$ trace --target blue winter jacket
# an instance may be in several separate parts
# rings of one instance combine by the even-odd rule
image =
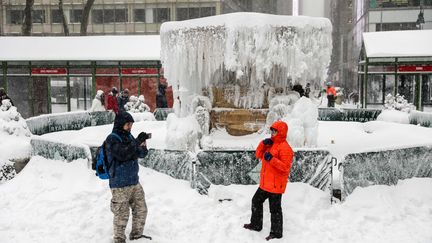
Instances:
[[[117,135],[111,134],[106,138],[106,152],[108,163],[110,179],[109,180],[109,184],[110,188],[119,188],[138,184],[139,180],[138,172],[139,170],[138,161],[138,157],[142,158],[146,156],[148,152],[147,148],[139,146],[138,141],[132,136],[130,132],[123,130],[123,127],[126,122],[134,122],[132,116],[126,112],[119,112],[115,119],[113,131],[111,131]]]

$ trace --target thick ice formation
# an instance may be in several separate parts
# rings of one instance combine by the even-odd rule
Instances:
[[[193,152],[195,152],[197,145],[198,139],[201,135],[201,131],[200,126],[196,119],[194,115],[182,118],[178,118],[174,113],[170,113],[167,118],[167,134],[165,139],[166,143],[166,148],[172,150],[187,150]]]
[[[282,120],[287,123],[289,128],[288,135],[288,141],[292,147],[313,147],[317,145],[318,127],[318,107],[309,98],[303,97],[299,99],[294,95],[293,94],[286,96],[277,96],[271,100],[269,112],[267,116],[266,126],[268,129],[275,120]]]
[[[243,107],[256,107],[264,102],[264,99],[257,99],[262,92],[264,82],[271,86],[288,87],[290,83],[319,83],[326,78],[326,72],[330,59],[332,43],[331,38],[332,27],[330,21],[324,18],[281,16],[253,13],[234,13],[178,22],[166,22],[161,27],[161,58],[164,68],[164,74],[174,91],[174,97],[180,97],[183,114],[194,95],[202,95],[202,90],[211,86],[233,85],[237,87],[247,88],[245,93],[237,92],[237,98],[241,97],[246,100],[259,102],[242,102]]]

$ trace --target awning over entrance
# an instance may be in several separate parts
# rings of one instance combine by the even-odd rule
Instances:
[[[133,36],[88,36],[66,37],[0,37],[0,87],[4,87],[23,117],[35,116],[40,114],[90,109],[96,90],[102,90],[107,96],[113,86],[121,90],[128,89],[131,96],[144,96],[146,104],[153,110],[163,107],[156,104],[156,97],[164,96],[168,99],[165,105],[172,106],[172,88],[167,86],[160,60],[160,37],[156,35],[135,35]]]
[[[0,37],[0,61],[61,61],[83,61],[87,60],[94,61],[119,61],[152,60],[156,61],[160,60],[160,39],[159,35],[136,35],[132,36],[85,36],[63,37]]]
[[[426,109],[432,111],[432,30],[414,30],[410,31],[397,31],[375,32],[363,33],[363,47],[360,56],[358,71],[358,82],[360,94],[360,101],[363,107],[382,107],[385,102],[385,97],[390,94],[394,95],[398,94],[403,95],[408,102],[413,104],[420,110]]]
[[[367,58],[388,57],[432,57],[432,30],[413,30],[411,31],[396,31],[374,32],[369,32],[363,33],[364,46]]]

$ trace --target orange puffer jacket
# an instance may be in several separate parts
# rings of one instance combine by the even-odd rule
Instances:
[[[272,137],[273,143],[274,144],[265,146],[262,140],[256,150],[256,157],[262,161],[262,166],[260,174],[260,188],[265,191],[278,194],[284,194],[290,173],[294,152],[286,140],[288,131],[288,127],[286,123],[282,121],[277,121],[270,127],[278,131],[276,135]],[[264,154],[269,151],[273,156],[271,160],[267,162],[264,158]]]

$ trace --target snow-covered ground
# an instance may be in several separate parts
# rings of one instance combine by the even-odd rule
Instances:
[[[112,228],[112,214],[109,208],[111,195],[106,181],[99,180],[87,166],[87,161],[79,160],[68,163],[33,157],[23,171],[12,180],[0,185],[0,242],[17,243],[38,242],[42,243],[77,242],[111,242]],[[284,226],[284,238],[273,242],[340,242],[421,243],[432,242],[432,178],[414,178],[400,182],[395,186],[373,186],[366,188],[357,188],[346,200],[343,204],[330,205],[328,193],[319,190],[303,183],[289,183],[283,198]],[[145,233],[153,236],[153,242],[159,243],[170,242],[176,243],[207,242],[236,242],[241,243],[264,242],[270,228],[268,203],[265,204],[263,232],[253,232],[243,229],[242,224],[249,222],[251,197],[258,186],[212,186],[209,196],[202,196],[190,187],[188,182],[174,179],[149,169],[140,167],[140,180],[145,190],[149,212],[145,229]],[[218,201],[229,198],[233,201]],[[145,239],[132,242],[146,242]],[[127,232],[131,231],[129,222]]]

